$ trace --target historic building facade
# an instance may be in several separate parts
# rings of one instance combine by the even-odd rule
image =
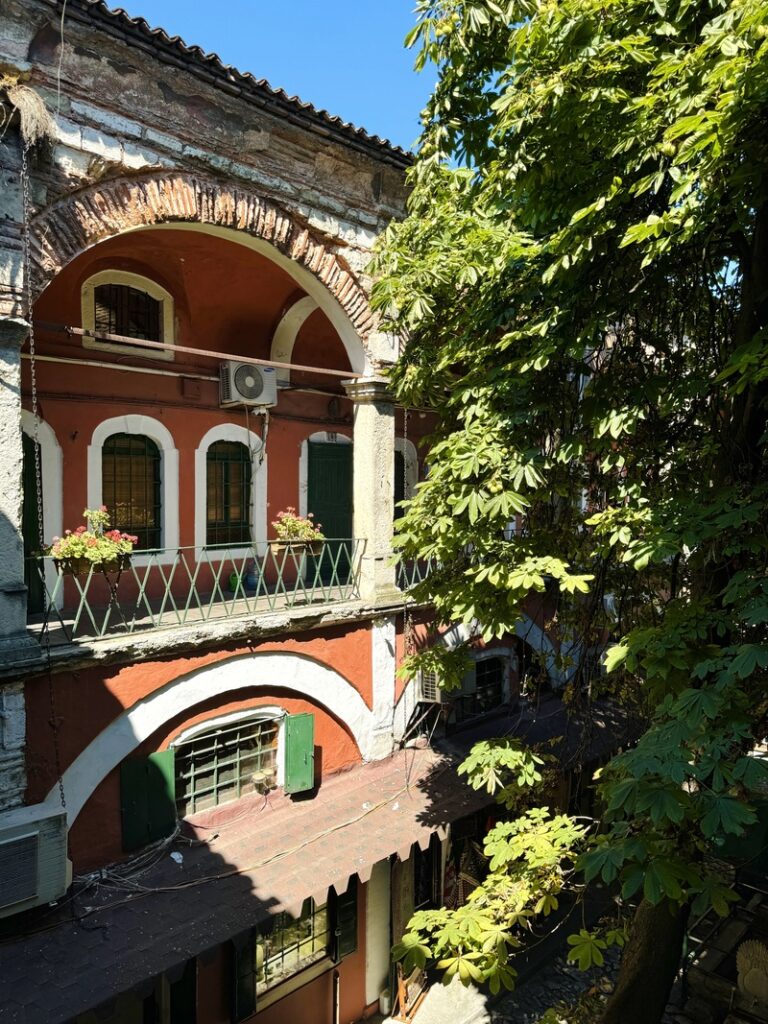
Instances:
[[[420,704],[438,699],[421,680],[399,680],[408,585],[426,566],[395,567],[390,549],[396,500],[407,497],[425,470],[419,448],[429,418],[396,408],[386,390],[386,368],[397,356],[396,341],[379,330],[369,304],[371,247],[383,227],[403,212],[407,154],[94,0],[69,0],[62,30],[59,0],[8,0],[0,13],[0,83],[5,121],[0,146],[0,776],[0,1021],[212,1024],[229,1020],[351,1022],[375,1010],[390,979],[389,947],[414,907],[441,898],[449,825],[482,806],[447,773],[451,761],[423,746],[404,750]],[[83,510],[105,507],[115,527],[137,537],[131,558],[111,565],[56,564],[40,550],[81,525]],[[452,715],[456,725],[515,702],[520,647],[514,639],[482,652]],[[290,508],[323,524],[321,545],[277,545],[274,521]],[[52,138],[28,149],[23,139],[38,97],[53,118]],[[520,635],[558,669],[541,613],[521,623]],[[419,631],[429,617],[415,608]]]

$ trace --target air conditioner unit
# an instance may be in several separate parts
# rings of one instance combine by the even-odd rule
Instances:
[[[425,671],[423,670],[418,673],[416,680],[418,696],[418,700],[425,703],[433,703],[440,704],[443,702],[444,690],[439,685],[437,673],[433,671]]]
[[[239,406],[248,406],[264,408],[274,407],[277,403],[277,375],[274,368],[244,362],[226,361],[220,365],[220,405],[224,408]]]
[[[50,903],[64,895],[71,880],[70,863],[67,858],[67,828],[66,815],[63,810],[52,811],[42,805],[32,805],[0,814],[0,918],[16,914],[39,905]]]

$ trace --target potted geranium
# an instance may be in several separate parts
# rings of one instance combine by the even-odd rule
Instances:
[[[313,514],[309,513],[306,517],[299,515],[293,507],[289,507],[278,513],[272,524],[276,534],[276,539],[269,542],[273,553],[277,555],[287,550],[302,553],[308,550],[317,556],[321,553],[325,539],[321,529],[322,524],[313,522]]]
[[[92,568],[104,572],[120,571],[130,565],[130,555],[138,538],[115,529],[109,530],[110,518],[105,505],[97,509],[86,509],[82,512],[87,525],[81,525],[73,531],[66,529],[64,537],[54,537],[45,553],[52,557],[59,573],[63,575],[76,575],[88,573]]]

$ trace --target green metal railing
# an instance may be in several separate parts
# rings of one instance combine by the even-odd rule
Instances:
[[[407,591],[425,580],[434,568],[434,563],[432,559],[420,560],[411,559],[406,561],[398,561],[396,564],[396,580],[398,588],[403,591]]]
[[[246,548],[238,547],[234,557],[229,549],[190,547],[134,553],[126,566],[104,570],[95,566],[75,575],[67,565],[55,566],[49,556],[29,559],[28,571],[38,575],[45,590],[45,612],[30,616],[30,627],[47,628],[52,643],[71,643],[149,630],[247,616],[281,609],[342,602],[359,598],[359,564],[365,542],[352,539],[328,539],[315,552],[308,547],[261,544]]]

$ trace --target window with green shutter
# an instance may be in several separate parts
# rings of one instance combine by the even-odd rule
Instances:
[[[286,912],[275,913],[255,928],[232,939],[232,1022],[244,1021],[257,1010],[258,994],[272,989],[313,964],[327,960],[328,967],[357,950],[357,876],[351,881],[346,892],[339,896],[329,893],[327,902],[320,904],[309,898],[305,899],[299,916],[295,918]]]
[[[349,883],[347,891],[336,898],[335,905],[335,934],[336,944],[334,958],[337,962],[357,950],[357,877],[353,876]]]
[[[129,758],[121,764],[121,803],[123,850],[128,852],[165,837],[173,831],[176,821],[174,751],[169,749],[138,758]]]

